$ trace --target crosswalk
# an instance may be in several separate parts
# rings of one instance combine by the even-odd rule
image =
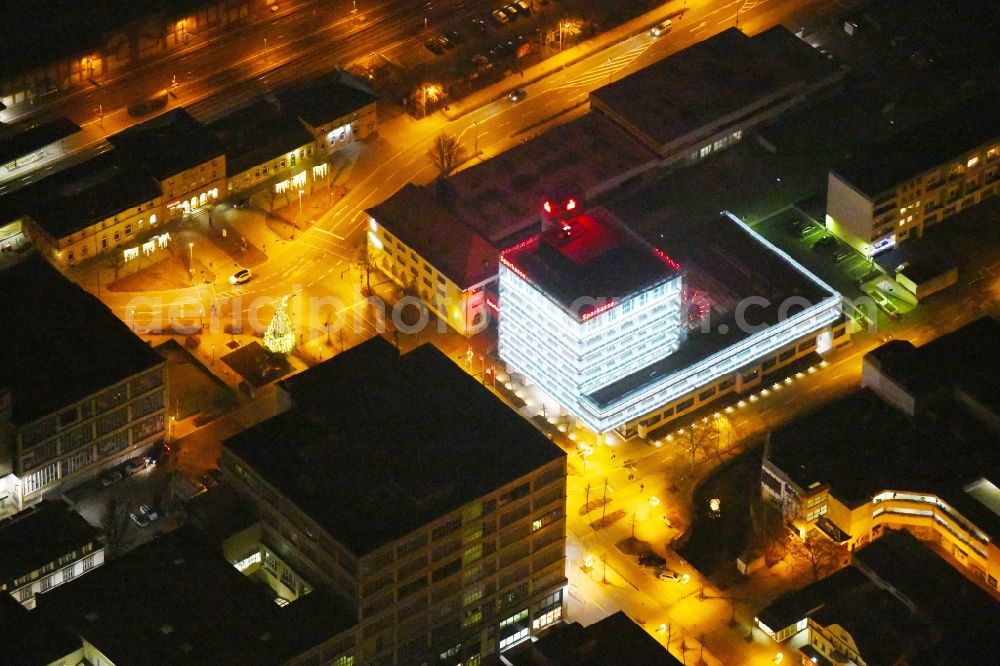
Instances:
[[[609,82],[624,69],[653,45],[653,41],[648,41],[619,55],[610,58],[592,70],[567,82],[554,87],[555,90],[585,87],[598,87]]]

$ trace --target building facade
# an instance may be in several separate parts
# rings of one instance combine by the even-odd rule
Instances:
[[[443,207],[422,188],[409,184],[388,200],[369,210],[369,228],[366,238],[368,265],[383,272],[401,287],[419,296],[433,314],[460,334],[468,337],[486,330],[497,309],[497,254],[495,249]]]
[[[333,153],[356,142],[362,141],[377,131],[377,120],[376,97],[359,82],[346,72],[338,70],[323,79],[311,82],[308,86],[285,90],[277,95],[282,111],[298,117],[305,127],[313,134],[319,154],[324,155]]]
[[[165,437],[167,390],[165,361],[100,302],[73,284],[40,259],[29,259],[3,272],[0,282],[22,295],[9,310],[10,320],[1,338],[8,351],[5,370],[0,375],[0,446],[6,446],[10,456],[11,471],[0,483],[0,495],[19,509],[44,497],[94,478],[99,472],[145,452]],[[65,321],[77,322],[73,328],[66,327]]]
[[[569,298],[554,295],[574,281],[565,266],[556,267],[557,280],[540,281],[538,277],[562,261],[533,260],[539,246],[545,255],[558,256],[533,238],[501,254],[500,279],[500,354],[512,372],[521,372],[596,432],[618,431],[624,438],[639,435],[732,392],[741,392],[760,384],[763,376],[810,354],[825,351],[847,341],[847,324],[840,312],[840,295],[729,214],[718,226],[719,247],[730,242],[735,251],[759,245],[759,255],[774,268],[773,282],[794,280],[802,285],[799,295],[770,311],[767,324],[748,326],[741,319],[749,302],[778,306],[760,294],[744,295],[735,306],[735,318],[697,332],[688,326],[691,303],[681,301],[691,278],[674,258],[681,256],[638,243],[634,258],[611,255],[613,266],[635,268],[641,255],[669,266],[669,282],[665,273],[632,292],[612,284],[609,291],[574,290]],[[710,275],[712,264],[699,254],[689,254],[688,242],[679,236],[673,239],[684,256],[697,257],[697,264]],[[589,272],[601,272],[598,263],[585,260],[581,251],[571,262]],[[572,301],[575,321],[560,313]],[[707,234],[701,235],[690,247],[706,245]],[[699,354],[686,353],[686,349],[698,346]],[[741,336],[728,335],[739,328]],[[785,307],[794,299],[796,308]],[[811,291],[811,300],[801,296]]]
[[[826,225],[829,230],[863,254],[870,257],[908,239],[921,237],[924,230],[959,212],[994,196],[1000,189],[1000,140],[995,129],[1000,119],[994,97],[964,103],[946,116],[933,119],[880,144],[870,146],[845,164],[829,170]],[[912,153],[913,145],[921,148]]]
[[[90,571],[104,563],[104,546],[99,531],[62,501],[46,500],[0,522],[0,593],[8,594],[28,610],[35,608],[37,596]]]
[[[435,384],[453,409],[472,409],[474,405],[451,401],[452,387],[472,392],[485,428],[498,428],[507,434],[501,438],[486,429],[466,442],[465,427],[445,418],[406,428],[416,438],[415,429],[454,433],[454,443],[438,451],[442,441],[424,436],[413,446],[394,437],[396,462],[379,465],[382,424],[370,424],[363,461],[350,454],[328,456],[308,440],[312,427],[300,430],[301,422],[316,415],[302,391],[312,393],[322,385],[337,392],[339,384],[315,383],[317,375],[299,375],[291,386],[294,409],[226,442],[221,459],[223,474],[257,506],[261,521],[260,542],[316,587],[328,589],[357,610],[357,644],[344,644],[343,663],[412,665],[440,661],[471,666],[526,639],[561,619],[564,607],[566,455],[506,408],[482,386],[429,344],[393,361],[397,351],[379,337],[347,352],[355,359],[335,358],[327,363],[357,366],[345,372],[343,379],[369,373],[407,393],[409,405],[399,407],[407,416],[381,420],[392,431],[391,422],[422,414],[423,422],[438,397],[428,387]],[[325,477],[334,467],[373,493],[347,506],[315,504],[321,495],[326,503],[359,492],[348,488],[320,488],[312,481]],[[283,432],[303,447],[276,466],[270,457],[291,440],[273,440]],[[342,444],[323,444],[325,451],[341,448],[350,426],[334,437]],[[287,477],[288,465],[304,471]],[[423,386],[414,395],[410,378]],[[492,460],[506,450],[508,460]],[[403,376],[392,370],[402,362]],[[342,407],[355,413],[353,401]],[[298,467],[309,459],[310,471]],[[336,369],[319,367],[320,374]]]

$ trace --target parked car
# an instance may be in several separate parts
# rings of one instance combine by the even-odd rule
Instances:
[[[815,225],[809,223],[805,223],[800,226],[798,232],[798,238],[803,239],[810,234],[816,230]]]
[[[143,515],[133,512],[128,515],[134,524],[135,523],[138,527],[143,528],[149,525],[149,520]]]
[[[495,10],[490,13],[491,18],[496,25],[500,27],[508,23],[510,19],[508,15],[504,12],[500,10]]]
[[[656,25],[650,30],[650,34],[655,37],[658,37],[667,34],[672,28],[672,21],[668,19]]]
[[[125,474],[132,475],[144,469],[150,465],[150,459],[144,456],[141,456],[128,460],[123,467]]]
[[[230,283],[234,285],[244,284],[249,281],[252,277],[250,269],[244,268],[232,275],[229,279]]]
[[[647,554],[640,555],[638,559],[640,566],[659,569],[666,565],[666,560],[661,556],[655,553],[645,553]]]
[[[159,518],[159,514],[153,508],[146,504],[141,504],[138,508],[139,514],[147,518],[150,522],[155,521]]]
[[[674,581],[679,580],[680,576],[674,571],[666,567],[662,567],[657,573],[657,578],[660,580],[669,581],[667,580]]]
[[[485,34],[488,30],[486,22],[484,19],[473,19],[471,26],[472,31],[479,34]]]
[[[513,5],[506,5],[500,10],[508,16],[510,20],[515,21],[518,19],[519,15],[518,9]]]
[[[460,33],[454,30],[448,30],[442,34],[447,38],[454,44],[460,44],[465,41],[465,37]]]
[[[527,96],[527,91],[523,88],[517,88],[508,95],[510,102],[516,103],[522,100]]]
[[[430,39],[424,42],[424,47],[436,55],[443,55],[444,49],[440,43],[435,39]]]
[[[830,254],[836,251],[837,247],[837,242],[835,238],[831,236],[824,236],[813,244],[812,249],[816,252],[822,254]]]
[[[513,5],[517,10],[521,14],[525,16],[531,16],[531,10],[530,6],[526,0],[517,0]]]
[[[213,488],[221,484],[222,478],[221,470],[213,468],[206,471],[201,477],[202,484],[207,488]]]
[[[120,468],[113,468],[101,474],[100,479],[102,486],[107,487],[125,478]]]
[[[439,44],[445,49],[450,50],[455,48],[455,43],[444,34],[442,34],[435,38],[435,41]]]

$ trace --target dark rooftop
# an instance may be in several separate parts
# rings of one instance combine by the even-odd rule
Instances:
[[[862,658],[870,664],[893,664],[906,655],[906,662],[915,666],[988,662],[1000,650],[1000,605],[987,593],[950,566],[910,533],[903,530],[887,530],[884,535],[854,552],[854,564],[808,586],[780,597],[758,613],[759,620],[775,632],[808,617],[823,626],[840,625],[852,636]]]
[[[653,167],[658,160],[657,156],[621,128],[597,113],[588,114],[552,128],[496,156],[463,169],[449,178],[449,183],[456,193],[454,198],[457,216],[488,241],[497,246],[526,227],[537,227],[542,202],[564,194],[582,201],[592,198],[616,184],[627,174],[640,172]]]
[[[625,121],[627,125],[653,145],[663,147],[702,127],[716,125],[731,115],[760,103],[784,90],[800,90],[836,73],[839,69],[815,49],[779,25],[750,38],[736,28],[730,28],[591,93],[591,98]]]
[[[602,666],[608,664],[619,666],[678,666],[682,663],[669,653],[656,639],[634,622],[621,610],[585,628],[578,623],[556,625],[536,642],[527,642],[518,647],[504,653],[505,659],[515,666]]]
[[[4,3],[4,34],[0,44],[0,60],[5,66],[5,71],[14,72],[54,62],[62,57],[81,55],[86,51],[97,49],[106,33],[135,20],[158,14],[165,23],[176,17],[184,16],[204,5],[204,0],[95,0],[85,3],[74,0],[35,0],[31,2]]]
[[[465,225],[423,188],[412,184],[407,184],[404,188],[382,203],[366,211],[375,220],[461,288],[469,288],[497,275],[498,251]]]
[[[101,533],[61,500],[43,500],[42,502],[0,521],[0,582],[9,582],[98,539]]]
[[[815,482],[830,484],[830,494],[851,508],[859,506],[885,490],[920,492],[938,495],[990,536],[1000,535],[1000,516],[964,488],[984,477],[996,484],[1000,479],[1000,458],[996,457],[997,438],[958,403],[939,405],[934,416],[912,419],[882,401],[870,389],[863,390],[824,406],[770,433],[766,457],[801,488],[808,488]]]
[[[996,378],[1000,376],[1000,356],[995,352],[1000,346],[1000,322],[988,317],[982,317],[950,333],[941,336],[918,348],[904,340],[894,340],[871,351],[864,357],[880,366],[882,371],[908,390],[919,395],[947,389],[960,388],[980,400],[997,414],[1000,414],[1000,394],[996,390]]]
[[[146,166],[158,180],[162,181],[182,171],[199,165],[224,154],[222,146],[217,138],[183,109],[175,109],[148,121],[133,126],[108,138],[110,143],[136,161]]]
[[[25,129],[17,125],[3,129],[10,131],[0,134],[0,164],[4,164],[34,152],[48,145],[77,133],[81,128],[67,118],[61,117],[50,121],[32,125]]]
[[[834,595],[870,586],[870,579],[857,569],[852,567],[845,567],[820,580],[778,598],[757,613],[757,619],[771,630],[777,632],[811,615],[823,606]]]
[[[915,666],[950,664],[992,663],[1000,652],[1000,604],[990,594],[968,579],[906,530],[887,530],[884,535],[854,553],[856,565],[868,569],[876,579],[884,582],[915,604],[919,613],[936,629],[934,645],[926,648],[910,662]]]
[[[0,343],[7,352],[0,370],[0,386],[10,390],[12,405],[12,423],[22,425],[52,413],[89,395],[163,363],[163,359],[137,336],[100,301],[71,282],[40,257],[32,257],[0,273],[0,290],[11,296],[7,299],[4,324],[0,329]]]
[[[347,116],[375,102],[377,98],[370,92],[361,88],[360,84],[352,85],[341,78],[349,76],[338,71],[320,80],[314,80],[302,85],[279,92],[277,97],[284,112],[294,114],[313,127],[318,127],[342,117]]]
[[[457,508],[552,461],[566,457],[562,451],[440,351],[427,343],[402,356],[383,338],[377,337],[283,382],[293,399],[294,408],[225,441],[227,447],[358,556],[363,556]]]
[[[575,318],[581,318],[594,309],[594,302],[606,299],[624,300],[634,295],[674,278],[680,271],[679,267],[669,258],[632,233],[605,208],[589,210],[552,224],[529,240],[503,251],[502,258],[525,275],[527,280]],[[665,251],[672,254],[672,247],[668,246]]]
[[[24,203],[24,209],[38,225],[54,238],[61,238],[134,207],[145,204],[161,196],[161,189],[149,173],[137,165],[122,160],[113,150],[54,174],[12,195]]]
[[[747,309],[745,313],[746,325],[775,325],[779,320],[779,308],[790,298],[803,299],[813,305],[833,296],[833,292],[804,274],[754,232],[725,215],[718,215],[709,219],[673,217],[655,225],[663,248],[682,268],[691,301],[708,303],[712,330],[703,331],[698,327],[690,331],[677,350],[665,358],[594,392],[587,397],[599,406],[609,405],[646,386],[651,382],[680,371],[748,337],[752,332],[749,327],[738,325],[736,315],[740,303],[753,299],[766,299],[767,305]],[[791,307],[786,317],[799,311]]]
[[[953,160],[970,150],[991,141],[1000,141],[1000,97],[992,94],[966,100],[947,112],[903,131],[884,141],[866,146],[844,163],[831,169],[862,194],[871,199],[901,183]]]
[[[82,642],[76,635],[42,612],[27,610],[8,593],[2,593],[0,597],[0,642],[5,652],[3,659],[4,666],[49,666],[63,659],[82,647]]]
[[[219,139],[226,154],[226,170],[230,177],[281,155],[292,152],[313,141],[313,136],[295,116],[283,113],[269,102],[262,100],[229,114],[207,125],[207,129]]]
[[[39,597],[38,608],[52,614],[118,664],[214,666],[220,664],[270,665],[283,663],[354,625],[354,615],[319,589],[281,608],[275,603],[270,590],[249,580],[226,561],[218,547],[190,527],[182,527]]]

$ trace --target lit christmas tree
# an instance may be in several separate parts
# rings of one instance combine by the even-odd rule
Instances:
[[[270,352],[280,354],[289,354],[295,347],[295,336],[292,323],[285,310],[285,298],[281,304],[276,310],[264,335],[263,344]]]

